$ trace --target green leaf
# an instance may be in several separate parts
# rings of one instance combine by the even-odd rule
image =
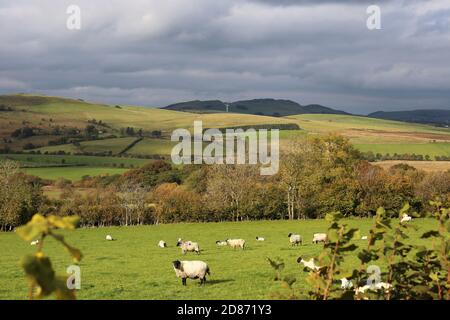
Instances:
[[[49,223],[56,228],[63,229],[71,230],[75,229],[80,219],[78,216],[72,216],[60,217],[51,215],[47,218],[49,222]]]
[[[54,291],[55,287],[54,285],[55,273],[53,269],[49,258],[45,256],[41,253],[38,253],[34,255],[28,255],[23,258],[21,264],[27,276],[33,284],[38,285],[38,293],[37,297],[42,298],[49,295]]]
[[[410,207],[409,203],[406,203],[402,209],[401,209],[399,214],[399,218],[402,218],[404,214],[407,214],[410,208]]]
[[[49,227],[47,221],[43,216],[39,214],[35,214],[32,218],[27,224],[16,229],[16,233],[23,239],[26,241],[31,241],[39,237],[44,234],[47,234],[49,231]]]
[[[439,237],[439,233],[438,231],[430,230],[432,231],[425,232],[421,237],[422,239],[426,239],[432,237]]]

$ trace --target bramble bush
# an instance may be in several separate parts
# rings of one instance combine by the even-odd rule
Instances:
[[[326,219],[329,223],[328,234],[328,241],[324,246],[322,251],[316,259],[319,270],[304,269],[308,274],[306,280],[310,287],[309,292],[293,294],[291,285],[295,280],[284,281],[284,286],[291,288],[286,296],[279,292],[277,297],[288,298],[325,300],[332,299],[345,299],[426,300],[430,299],[445,300],[450,300],[450,209],[443,208],[441,202],[430,202],[435,210],[427,215],[434,218],[437,223],[437,229],[427,230],[421,235],[421,239],[428,239],[429,246],[410,244],[408,232],[412,229],[418,229],[411,223],[394,223],[384,209],[380,208],[374,218],[374,223],[370,230],[366,247],[360,249],[355,240],[360,239],[359,229],[351,228],[341,221],[342,215],[338,213],[331,213],[326,215]],[[345,261],[351,255],[356,254],[361,264],[357,267],[350,267]],[[345,278],[352,283],[353,287],[345,289],[341,288],[341,278]],[[399,217],[410,212],[410,205],[405,205],[399,212]],[[389,287],[376,289],[375,284],[383,282]],[[367,285],[369,290],[360,291],[355,289]],[[377,265],[383,263],[383,273]],[[277,264],[283,263],[278,260]]]
[[[75,229],[79,220],[77,216],[58,217],[52,215],[45,217],[39,214],[35,214],[27,224],[21,227],[17,228],[16,233],[23,239],[28,242],[38,238],[37,253],[30,255],[26,255],[22,260],[21,264],[29,281],[29,299],[41,299],[49,296],[54,293],[57,299],[72,300],[76,298],[75,291],[68,288],[68,275],[56,275],[51,263],[50,258],[45,255],[43,251],[44,241],[48,236],[52,237],[65,247],[72,257],[74,262],[77,263],[82,259],[82,254],[80,250],[68,244],[65,240],[63,236],[54,232],[57,229],[62,229],[71,230]]]

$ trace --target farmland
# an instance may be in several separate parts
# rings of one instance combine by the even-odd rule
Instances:
[[[13,111],[0,113],[0,138],[0,147],[7,147],[11,150],[38,153],[43,155],[7,155],[11,158],[19,160],[23,167],[44,167],[65,165],[65,169],[27,169],[29,173],[48,178],[62,175],[78,178],[85,174],[106,173],[114,174],[122,171],[111,167],[129,168],[142,165],[146,160],[131,159],[135,156],[168,157],[174,144],[169,138],[173,129],[184,128],[192,130],[193,122],[197,120],[203,121],[203,128],[223,128],[247,126],[299,125],[299,130],[280,130],[281,148],[294,139],[333,133],[345,136],[361,151],[384,154],[413,154],[427,156],[432,160],[437,156],[450,156],[450,130],[426,125],[376,119],[358,116],[327,114],[306,114],[283,117],[274,117],[246,114],[224,113],[203,114],[144,107],[90,103],[84,101],[54,97],[26,95],[0,96],[0,102],[12,106]],[[98,137],[87,139],[78,137],[76,142],[55,144],[54,140],[61,139],[60,135],[52,136],[50,132],[72,128],[81,131],[89,124],[96,126],[99,132]],[[43,131],[40,135],[21,138],[7,138],[9,133],[25,125]],[[136,131],[143,130],[143,137],[125,134],[124,128],[132,128]],[[93,157],[90,161],[87,155],[109,155],[111,157]],[[71,174],[69,168],[71,164],[77,173]],[[52,156],[63,152],[64,156]],[[128,157],[113,157],[123,154]],[[89,168],[74,168],[77,166],[84,166]],[[150,136],[156,132],[158,136]]]
[[[376,165],[381,167],[385,169],[387,169],[395,165],[401,164],[402,163],[407,164],[419,170],[422,170],[428,172],[439,172],[446,171],[450,170],[450,161],[406,161],[394,160],[392,161],[384,161],[376,162]]]
[[[0,159],[8,159],[16,161],[21,165],[22,171],[28,174],[49,180],[55,180],[59,178],[64,178],[74,182],[81,180],[83,176],[111,175],[123,173],[131,168],[139,167],[153,160],[119,157],[107,157],[85,156],[63,155],[22,154],[12,154],[10,155],[0,155]]]
[[[181,224],[91,229],[79,229],[65,233],[68,242],[80,248],[85,256],[81,263],[81,289],[78,293],[78,299],[270,299],[270,293],[283,290],[280,283],[273,281],[274,272],[267,262],[266,257],[283,259],[286,264],[283,274],[296,276],[295,289],[303,293],[307,290],[306,275],[295,261],[299,255],[306,258],[316,256],[321,250],[322,245],[313,245],[310,241],[313,233],[326,231],[327,223],[323,220],[303,220],[299,221],[275,221]],[[23,241],[14,233],[0,233],[0,250],[2,254],[0,265],[2,272],[2,286],[0,290],[0,299],[27,299],[27,284],[22,271],[19,266],[19,261],[22,256],[36,249]],[[171,262],[176,259],[205,260],[211,267],[211,276],[205,287],[198,286],[198,280],[188,281],[187,287],[183,288],[180,280],[175,277]],[[45,244],[45,253],[52,258],[55,270],[62,273],[71,262],[66,251],[51,238]],[[175,244],[178,237],[199,242],[202,252],[200,256],[189,254],[184,258]],[[235,250],[228,247],[216,247],[215,241],[234,237],[247,239],[247,247],[245,251]],[[410,241],[415,244],[424,243],[419,237],[420,232],[428,228],[435,227],[435,222],[427,219],[416,219],[412,222],[418,227],[418,231],[412,231]],[[360,228],[362,235],[366,235],[373,222],[369,219],[351,219],[345,221],[352,227]],[[287,236],[288,232],[296,232],[304,236],[305,242],[303,246],[290,248]],[[162,239],[167,242],[169,248],[163,249],[157,247],[157,242]],[[360,264],[355,254],[348,261],[353,265]],[[104,237],[110,233],[117,241],[107,242]],[[258,242],[254,240],[256,236],[266,237],[266,242]],[[355,240],[356,245],[365,246],[365,240]]]
[[[375,153],[387,154],[388,153],[392,155],[396,153],[399,154],[413,153],[423,155],[429,155],[432,159],[436,156],[450,156],[450,143],[419,143],[401,144],[386,143],[382,144],[355,144],[356,148],[364,152],[371,151]]]
[[[81,152],[110,152],[114,154],[120,153],[133,141],[133,137],[120,137],[119,129],[127,127],[138,128],[147,131],[157,130],[167,137],[174,129],[181,128],[192,129],[193,121],[203,121],[203,128],[214,128],[282,124],[297,124],[302,130],[282,131],[281,140],[287,140],[306,134],[316,134],[337,133],[345,136],[364,150],[386,153],[391,152],[395,146],[385,146],[389,144],[403,145],[401,153],[427,152],[431,155],[447,155],[449,151],[450,130],[421,124],[415,124],[357,116],[326,114],[306,114],[283,117],[274,117],[232,113],[202,114],[133,106],[114,106],[61,98],[23,95],[13,95],[9,96],[0,96],[0,102],[12,104],[14,111],[0,114],[1,136],[18,128],[24,123],[41,128],[52,128],[56,125],[83,129],[90,120],[101,121],[105,127],[104,131],[119,137],[103,140],[81,142],[79,146],[64,144],[57,146],[45,146],[52,136],[32,137],[20,140],[14,140],[10,148],[17,149],[27,143],[38,145],[41,152],[52,152],[63,151],[72,153]],[[170,141],[162,139],[146,139],[127,152],[131,154],[168,154]],[[445,143],[434,146],[429,146],[434,143]],[[419,144],[425,145],[421,151]]]
[[[56,180],[59,178],[64,178],[73,181],[77,181],[81,180],[85,176],[94,176],[107,175],[122,174],[128,169],[116,168],[90,167],[49,167],[45,168],[27,168],[23,170],[26,174],[49,180]]]

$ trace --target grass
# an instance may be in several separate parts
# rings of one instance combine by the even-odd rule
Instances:
[[[125,106],[116,107],[102,104],[90,103],[55,97],[20,95],[12,95],[8,96],[0,96],[0,102],[14,106],[15,111],[2,113],[0,117],[0,126],[5,130],[14,127],[21,127],[23,120],[32,124],[39,124],[46,125],[51,118],[52,123],[83,128],[87,125],[87,121],[92,119],[101,120],[115,129],[127,127],[141,128],[145,130],[161,130],[165,132],[170,132],[176,128],[192,128],[194,120],[202,120],[204,127],[229,127],[239,125],[246,125],[280,123],[289,123],[287,119],[262,116],[235,114],[197,114],[152,108]]]
[[[364,152],[371,151],[376,154],[377,153],[385,154],[389,153],[391,156],[395,153],[399,154],[414,153],[418,155],[429,155],[432,159],[436,156],[450,156],[450,143],[411,143],[409,144],[355,144],[356,148]]]
[[[442,128],[437,128],[429,125],[408,123],[396,121],[377,119],[358,116],[319,114],[303,114],[305,115],[288,116],[287,119],[296,120],[300,127],[310,132],[320,133],[335,132],[349,130],[375,130],[393,132],[430,133],[432,134],[443,135],[450,137],[450,130]]]
[[[320,252],[322,246],[309,243],[313,233],[326,231],[327,225],[324,220],[308,220],[306,221],[276,221],[181,224],[131,227],[117,227],[97,229],[80,229],[65,233],[67,241],[82,250],[84,258],[81,264],[81,289],[78,293],[78,299],[176,299],[180,300],[201,299],[270,299],[270,293],[282,290],[279,282],[273,281],[274,272],[265,259],[279,257],[287,263],[283,275],[294,275],[298,279],[293,288],[302,292],[307,291],[306,275],[296,262],[298,255],[307,258],[315,256]],[[21,257],[34,252],[36,248],[25,242],[13,233],[0,233],[0,241],[2,284],[0,288],[0,299],[27,299],[27,284],[19,264]],[[209,281],[204,287],[200,287],[197,280],[188,280],[187,287],[181,287],[181,280],[176,278],[170,262],[177,259],[194,260],[203,260],[209,264],[211,271]],[[50,256],[56,270],[62,274],[70,263],[68,253],[51,239],[45,243],[45,253]],[[179,237],[199,242],[202,252],[199,256],[190,253],[183,257],[179,248],[174,245]],[[420,232],[436,226],[434,220],[424,219],[416,219],[411,222],[419,228],[411,232],[412,243],[424,243],[419,238]],[[235,237],[247,239],[247,247],[244,251],[232,249],[228,247],[216,247],[215,241]],[[350,226],[361,228],[361,235],[366,235],[373,221],[367,219],[352,219],[346,221]],[[305,236],[305,245],[298,247],[289,247],[287,235],[291,231]],[[356,267],[360,265],[355,252],[350,254],[349,263]],[[161,238],[168,243],[168,248],[162,249],[156,246]],[[107,242],[104,237],[110,233],[117,241]],[[255,242],[255,236],[265,236],[266,242]],[[355,241],[362,246],[366,246],[366,242],[362,240]]]
[[[173,142],[169,140],[161,139],[157,139],[145,138],[134,146],[134,147],[127,151],[127,154],[136,155],[170,155],[172,150],[173,146],[177,144],[177,142]]]
[[[122,157],[110,157],[88,156],[62,155],[48,155],[26,154],[0,154],[0,160],[7,159],[18,161],[21,166],[32,167],[49,167],[64,164],[70,166],[77,166],[106,167],[110,167],[114,165],[118,166],[122,164],[127,167],[134,166],[141,166],[153,160]]]
[[[92,152],[94,153],[111,151],[114,154],[118,154],[122,151],[137,139],[133,137],[125,137],[123,138],[116,138],[99,140],[87,141],[81,143],[80,149],[85,152]]]
[[[429,125],[409,123],[356,116],[342,115],[312,114],[297,115],[285,117],[273,117],[231,113],[202,114],[133,106],[115,106],[54,97],[23,95],[0,96],[0,102],[13,106],[14,111],[0,113],[0,137],[7,137],[15,129],[23,127],[24,123],[30,126],[48,130],[57,125],[84,129],[90,120],[100,120],[108,126],[106,134],[118,134],[120,129],[127,127],[141,128],[146,131],[160,130],[167,137],[173,130],[183,128],[192,130],[194,121],[201,120],[204,128],[217,128],[284,123],[296,123],[304,130],[281,131],[280,137],[283,144],[295,137],[311,134],[337,133],[347,137],[362,150],[384,153],[416,153],[433,156],[450,154],[450,130]],[[82,142],[80,147],[69,145],[42,147],[41,151],[55,152],[60,150],[73,153],[82,151],[95,152],[110,152],[117,154],[132,142],[134,138],[118,138],[96,141]],[[170,154],[170,141],[148,138],[129,150],[129,154]],[[32,142],[45,146],[52,137],[46,136],[20,140],[14,140],[12,144],[4,144],[0,138],[0,147],[8,147],[17,150],[22,148],[25,143]]]
[[[77,181],[81,180],[83,176],[90,176],[107,175],[122,174],[129,169],[118,168],[96,167],[44,167],[42,168],[26,168],[22,169],[25,173],[31,175],[39,177],[43,179],[53,180],[57,180],[59,178],[64,178],[73,181]]]

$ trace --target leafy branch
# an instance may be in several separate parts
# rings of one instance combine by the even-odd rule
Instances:
[[[39,239],[36,253],[32,255],[26,255],[22,260],[21,264],[29,280],[29,299],[42,299],[54,293],[57,299],[76,299],[74,290],[69,289],[67,283],[68,276],[58,276],[53,269],[50,258],[46,256],[43,251],[45,239],[49,236],[53,238],[63,245],[72,257],[74,262],[77,263],[82,260],[82,254],[80,250],[68,244],[62,235],[53,232],[58,229],[72,230],[76,228],[79,220],[78,216],[59,217],[50,215],[46,217],[36,213],[27,224],[17,229],[16,233],[24,240],[29,242],[35,239]]]

